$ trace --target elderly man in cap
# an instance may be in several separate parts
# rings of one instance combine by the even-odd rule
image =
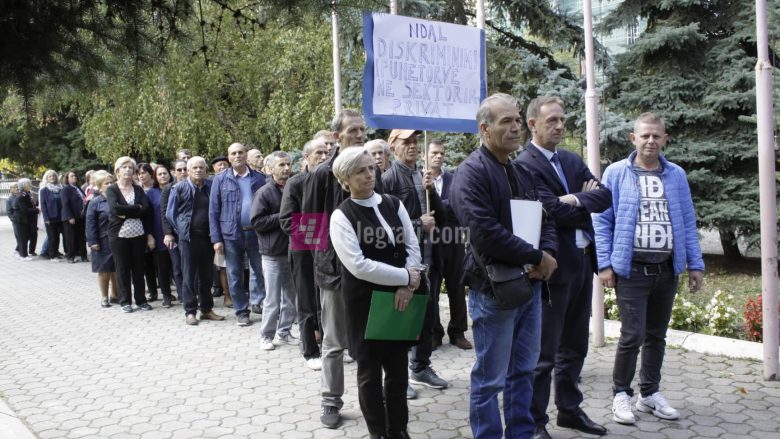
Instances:
[[[418,131],[413,130],[393,129],[387,141],[394,153],[395,159],[390,167],[381,177],[385,193],[398,197],[408,212],[417,235],[422,237],[420,244],[423,263],[430,266],[433,262],[433,246],[430,238],[436,224],[444,224],[446,212],[434,187],[434,181],[430,170],[421,171],[417,165],[419,150],[417,142]],[[430,358],[432,350],[433,330],[437,316],[438,296],[428,303],[419,344],[413,348],[410,360],[410,382],[436,389],[448,388],[448,382],[438,376],[431,366]],[[416,392],[410,386],[407,390],[407,397],[411,399],[416,398]]]

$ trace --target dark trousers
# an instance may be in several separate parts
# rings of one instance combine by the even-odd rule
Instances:
[[[144,275],[146,282],[147,290],[151,296],[156,296],[158,287],[157,282],[157,272],[154,251],[147,251],[144,255]]]
[[[30,246],[30,229],[29,224],[23,223],[18,224],[14,222],[14,230],[16,234],[17,244],[17,250],[21,257],[26,257],[29,255],[28,248],[32,248],[34,251],[34,246]]]
[[[658,391],[661,377],[661,369],[665,352],[665,338],[677,289],[678,278],[674,273],[671,262],[665,264],[645,266],[632,264],[631,278],[616,277],[616,292],[621,322],[621,335],[617,347],[613,372],[613,393],[625,392],[629,395],[633,395],[631,383],[635,374],[638,353],[641,346],[641,364],[639,383],[641,395],[646,397]]]
[[[173,279],[174,283],[177,293],[178,298],[181,299],[182,297],[183,285],[183,276],[181,266],[181,261],[180,250],[177,242],[177,246],[172,249],[169,249],[169,255],[171,263]]]
[[[320,324],[321,307],[318,290],[314,282],[313,255],[308,251],[296,251],[290,250],[289,255],[293,284],[297,293],[297,311],[300,334],[302,355],[307,359],[320,357],[320,350],[315,337],[315,331],[321,331]]]
[[[577,384],[588,350],[589,322],[591,305],[593,278],[592,263],[589,255],[579,253],[576,257],[580,258],[579,271],[571,274],[570,282],[564,283],[548,284],[550,298],[549,302],[542,301],[542,323],[540,356],[534,372],[533,393],[531,412],[535,422],[540,426],[546,425],[550,418],[546,414],[551,392],[551,382],[554,378],[555,396],[555,403],[560,412],[578,413],[583,396]]]
[[[56,257],[59,251],[60,243],[60,235],[63,234],[63,226],[61,221],[51,221],[46,224],[46,231],[48,240],[47,253],[50,259]]]
[[[213,271],[214,251],[208,235],[191,235],[189,241],[180,239],[179,244],[183,277],[182,303],[186,314],[195,314],[199,307],[202,312],[207,312],[213,308],[213,300],[210,289],[213,281]]]
[[[66,256],[68,260],[78,258],[87,259],[85,228],[85,219],[76,217],[74,225],[67,221],[62,221],[63,233],[65,240]]]
[[[370,433],[375,436],[386,435],[397,437],[401,432],[405,432],[408,424],[408,410],[406,396],[406,388],[408,384],[408,375],[406,370],[407,354],[407,348],[400,344],[398,347],[390,347],[383,349],[381,357],[364,360],[357,359],[357,380],[359,404],[367,426]],[[383,369],[385,374],[384,383],[384,402],[383,399],[383,386],[382,373]]]
[[[468,328],[465,294],[465,287],[463,283],[463,265],[465,254],[465,246],[461,243],[448,243],[438,245],[436,249],[440,256],[439,267],[432,267],[429,276],[431,284],[432,296],[436,298],[437,304],[441,289],[442,281],[446,282],[450,309],[450,318],[447,330],[447,334],[451,341],[456,338],[462,337]],[[444,336],[444,330],[439,317],[439,309],[437,305],[434,324],[434,335],[440,339]]]
[[[16,252],[20,252],[20,240],[18,228],[16,221],[12,220],[12,226],[15,240],[16,244],[15,250]]]
[[[432,352],[432,348],[433,330],[438,313],[438,295],[431,297],[427,304],[422,328],[420,336],[419,343],[411,349],[409,365],[409,369],[415,372],[420,372],[429,367],[431,363],[430,359]]]
[[[27,223],[26,226],[28,228],[29,238],[28,254],[35,253],[37,246],[38,231],[37,224],[37,216],[35,216],[28,225]]]
[[[109,246],[113,255],[116,270],[117,284],[119,291],[120,306],[132,305],[131,294],[131,284],[134,299],[137,306],[147,302],[144,291],[144,254],[146,246],[146,236],[142,235],[134,238],[121,238],[109,237]]]
[[[158,281],[160,289],[164,298],[171,298],[171,291],[172,265],[170,254],[168,250],[164,250],[162,251],[154,251],[153,253],[157,270]]]

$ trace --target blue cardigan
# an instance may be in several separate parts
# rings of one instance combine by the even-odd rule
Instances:
[[[612,207],[599,214],[593,215],[598,265],[600,271],[611,267],[616,274],[625,278],[630,278],[636,224],[639,206],[638,175],[634,169],[635,151],[629,157],[611,165],[605,170],[602,180],[603,184],[612,191]],[[698,238],[695,212],[685,170],[661,156],[662,177],[668,202],[673,238],[673,262],[675,273],[680,275],[685,269],[703,271],[704,264]]]

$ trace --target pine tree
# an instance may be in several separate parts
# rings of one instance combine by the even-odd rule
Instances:
[[[613,109],[634,117],[645,111],[654,111],[664,118],[671,139],[664,154],[687,171],[700,226],[718,229],[726,256],[740,256],[735,240],[743,236],[750,246],[757,244],[759,231],[759,201],[757,179],[758,166],[755,115],[755,69],[756,61],[754,4],[750,1],[708,1],[668,0],[661,2],[638,0],[627,0],[608,17],[603,26],[610,29],[633,22],[638,15],[645,18],[649,26],[628,52],[616,58],[616,74],[608,94]],[[615,153],[612,158],[623,158],[632,147],[626,142],[626,148]],[[777,20],[770,20],[771,34],[778,35]],[[775,1],[771,3],[776,13],[780,2]]]

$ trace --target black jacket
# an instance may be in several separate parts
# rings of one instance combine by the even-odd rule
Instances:
[[[543,214],[539,250],[535,249],[531,244],[514,235],[512,230],[510,200],[513,195],[509,185],[517,186],[520,199],[539,199],[538,191],[540,187],[532,174],[521,166],[511,163],[502,165],[485,146],[481,146],[459,165],[454,177],[449,199],[459,221],[469,232],[469,249],[464,262],[465,283],[477,291],[486,292],[491,290],[485,272],[479,266],[471,252],[477,251],[485,265],[497,261],[516,266],[522,266],[527,264],[538,265],[542,259],[542,249],[555,256],[557,249],[557,243],[554,221]]]
[[[105,195],[110,210],[109,229],[109,237],[116,238],[126,218],[140,218],[144,223],[144,229],[146,234],[151,234],[151,229],[149,226],[149,221],[152,210],[148,200],[142,188],[137,185],[133,185],[135,196],[135,205],[128,205],[125,200],[117,184],[108,186]],[[125,218],[118,217],[123,215]]]
[[[407,211],[418,236],[422,236],[422,223],[420,218],[423,214],[418,194],[414,184],[412,172],[421,172],[407,167],[396,160],[392,164],[390,168],[382,176],[382,183],[386,194],[393,195],[400,199]],[[440,198],[435,190],[429,190],[430,210],[434,211],[434,217],[437,226],[442,226],[446,223],[447,217],[447,211],[442,203]]]
[[[69,185],[64,185],[61,191],[61,200],[62,204],[61,217],[61,221],[68,221],[71,219],[76,219],[83,218],[83,214],[86,214],[84,200],[85,196],[79,187],[68,184]]]
[[[279,214],[282,196],[282,188],[277,185],[273,178],[269,178],[266,184],[257,191],[254,196],[250,212],[250,220],[253,228],[257,235],[260,254],[268,256],[278,256],[287,254],[289,242],[289,237],[282,231],[279,221]]]

